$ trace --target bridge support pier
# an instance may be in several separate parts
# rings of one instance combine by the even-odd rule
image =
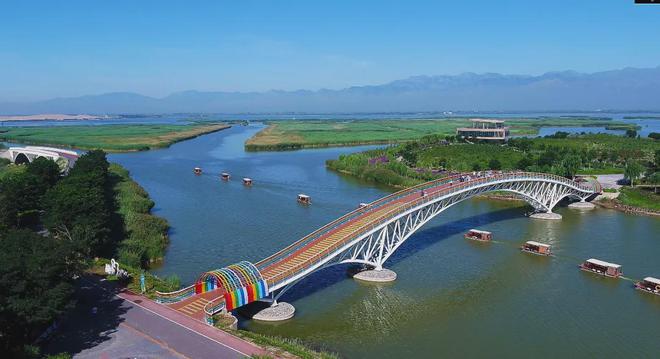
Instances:
[[[285,320],[290,319],[294,316],[295,311],[295,307],[289,303],[273,301],[272,305],[266,308],[261,310],[252,316],[252,319],[260,321],[265,321],[270,322],[281,321]]]
[[[540,213],[535,213],[531,215],[530,214],[530,218],[536,219],[551,220],[561,220],[562,216],[559,214],[551,212],[538,212]]]
[[[569,208],[578,209],[591,209],[595,208],[595,205],[593,203],[589,202],[587,202],[583,199],[582,199],[578,202],[574,202],[568,205]]]
[[[389,282],[396,280],[397,276],[396,272],[388,269],[381,268],[379,269],[377,268],[372,270],[368,270],[362,271],[354,275],[353,278],[361,281],[382,283]]]

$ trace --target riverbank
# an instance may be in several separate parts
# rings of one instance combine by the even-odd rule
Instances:
[[[151,214],[151,210],[155,204],[149,197],[148,193],[136,182],[129,176],[129,171],[118,164],[112,163],[109,168],[109,173],[113,186],[117,211],[123,220],[124,239],[118,245],[117,256],[120,263],[136,267],[148,267],[155,262],[163,259],[168,243],[168,235],[169,225],[166,219]]]
[[[466,127],[471,125],[468,118],[439,118],[441,119],[399,120],[306,120],[274,121],[266,122],[269,126],[246,141],[245,149],[249,151],[274,151],[326,147],[367,145],[376,144],[392,144],[412,141],[427,135],[454,136],[457,127]],[[512,135],[536,135],[541,127],[602,127],[614,129],[637,129],[637,125],[615,121],[605,118],[590,118],[550,118],[510,119],[506,120]]]
[[[128,125],[109,125],[87,126],[83,125],[67,126],[27,127],[7,127],[0,129],[0,141],[5,141],[25,144],[40,145],[61,146],[83,150],[102,149],[107,152],[125,152],[140,151],[168,147],[174,143],[230,128],[230,125],[223,123],[193,123],[182,125],[146,125],[142,124]]]

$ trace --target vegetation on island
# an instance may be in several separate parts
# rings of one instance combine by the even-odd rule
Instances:
[[[478,143],[470,144],[461,142],[453,136],[432,135],[426,136],[419,140],[386,148],[340,156],[338,159],[326,161],[329,168],[375,182],[400,187],[409,186],[438,177],[446,171],[516,170],[553,173],[569,177],[579,174],[591,174],[605,172],[623,173],[627,163],[636,163],[643,168],[642,172],[654,171],[654,159],[660,146],[658,142],[653,140],[601,134],[570,135],[560,132],[554,135],[541,138],[516,138],[503,145],[498,144]]]
[[[27,127],[6,127],[0,130],[0,140],[25,144],[62,146],[86,150],[95,149],[102,149],[109,152],[139,151],[167,147],[176,142],[196,137],[201,135],[225,129],[230,125],[220,123],[198,122],[184,125],[172,124],[98,125],[51,126]]]
[[[300,120],[272,121],[268,122],[268,127],[246,141],[245,148],[250,151],[271,150],[291,150],[316,147],[345,146],[373,144],[391,144],[417,140],[424,136],[433,134],[445,136],[454,135],[457,127],[467,127],[471,125],[468,118],[446,118],[444,119],[395,120]],[[610,119],[590,118],[541,118],[537,119],[506,119],[512,135],[533,135],[538,133],[539,128],[543,126],[564,127],[600,127],[615,126],[619,129],[626,129],[635,130],[637,125],[614,121]]]
[[[109,258],[118,255],[133,259],[134,273],[149,265],[149,259],[161,256],[167,241],[165,235],[167,223],[148,214],[153,204],[142,189],[130,180],[127,172],[116,165],[109,164],[103,151],[95,150],[81,156],[67,176],[61,176],[58,164],[41,157],[24,166],[7,165],[13,169],[0,178],[0,249],[0,294],[0,350],[10,357],[28,356],[35,349],[29,346],[36,337],[72,305],[73,279],[87,270],[99,258]],[[179,286],[175,279],[170,281],[154,281],[158,285],[169,288]]]

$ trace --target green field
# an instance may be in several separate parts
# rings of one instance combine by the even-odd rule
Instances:
[[[230,126],[225,124],[215,123],[195,123],[183,125],[132,125],[66,126],[30,127],[6,127],[0,130],[0,140],[25,144],[62,146],[86,150],[95,149],[101,149],[112,152],[138,151],[166,147],[176,142],[224,129]]]
[[[303,148],[408,142],[420,138],[426,135],[435,134],[446,136],[454,136],[457,127],[465,127],[470,125],[469,119],[465,118],[451,119],[397,120],[308,120],[270,121],[267,128],[261,131],[247,141],[245,145],[246,149],[254,151],[265,150],[289,150]],[[635,125],[613,121],[609,119],[591,118],[541,118],[537,119],[506,119],[512,135],[529,135],[537,134],[540,127],[544,126],[561,127],[599,127],[614,126],[618,128],[635,129]]]

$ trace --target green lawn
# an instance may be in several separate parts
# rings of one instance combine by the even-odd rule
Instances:
[[[139,125],[61,126],[29,127],[6,127],[0,130],[0,140],[28,144],[53,145],[89,150],[90,149],[101,149],[112,152],[133,151],[146,150],[155,148],[166,147],[176,142],[223,129],[229,126],[225,124],[211,123],[196,123],[183,125]]]
[[[449,119],[385,120],[312,120],[270,121],[268,127],[246,141],[246,150],[285,150],[309,147],[317,147],[404,142],[414,140],[430,134],[449,135],[455,135],[456,128],[471,125],[468,118],[453,118]],[[540,119],[506,119],[512,135],[531,134],[536,134],[541,126],[563,127],[620,126],[626,126],[635,129],[634,125],[616,122],[609,119],[581,118],[544,118]]]
[[[617,199],[623,204],[627,205],[649,209],[656,211],[660,211],[660,195],[654,193],[653,190],[644,188],[638,188],[622,187],[620,190],[621,193]]]

